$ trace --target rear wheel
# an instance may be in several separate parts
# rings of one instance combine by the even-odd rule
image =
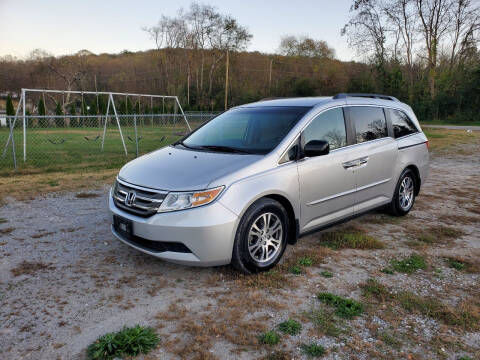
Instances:
[[[286,211],[281,204],[274,200],[267,198],[263,198],[251,205],[242,218],[237,230],[232,257],[232,265],[238,270],[244,273],[255,273],[268,270],[277,264],[281,258],[286,247],[288,230],[288,216]]]
[[[407,214],[411,209],[415,201],[415,193],[416,179],[411,169],[405,169],[402,173],[397,184],[394,195],[390,204],[390,213],[395,216],[403,216]]]

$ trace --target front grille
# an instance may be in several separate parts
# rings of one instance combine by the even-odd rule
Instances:
[[[131,185],[130,185],[122,181],[117,180],[113,190],[113,199],[116,206],[125,211],[141,217],[148,217],[158,212],[158,209],[165,198],[168,192],[157,191],[159,190],[147,189]]]
[[[191,253],[191,250],[182,243],[174,242],[153,241],[142,238],[135,235],[129,234],[122,231],[115,225],[117,225],[115,222],[114,227],[115,231],[126,241],[136,246],[144,249],[148,251],[157,253],[169,251],[173,252],[186,253]]]

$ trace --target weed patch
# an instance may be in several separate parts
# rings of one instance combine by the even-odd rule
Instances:
[[[415,239],[421,243],[428,245],[437,244],[444,244],[459,238],[465,234],[462,230],[441,225],[439,226],[435,226],[420,230],[416,234]]]
[[[319,357],[323,356],[326,352],[325,348],[323,346],[316,344],[302,344],[300,347],[302,351],[302,353],[310,357]]]
[[[344,331],[338,326],[342,322],[336,319],[334,315],[334,311],[329,310],[320,308],[316,308],[302,314],[313,323],[315,329],[318,335],[322,336],[324,335],[333,337],[337,337]]]
[[[107,360],[127,356],[136,356],[140,354],[146,354],[158,345],[159,339],[153,328],[149,328],[138,325],[131,328],[125,328],[118,332],[114,333],[109,333],[103,336],[98,339],[88,347],[87,352],[88,359],[93,360]]]
[[[279,343],[280,342],[280,338],[279,334],[272,330],[271,330],[264,333],[259,336],[259,341],[264,344],[269,345],[275,345]]]
[[[480,272],[480,263],[474,263],[463,258],[459,257],[446,257],[445,259],[446,261],[448,266],[457,270],[471,273],[475,273]]]
[[[370,278],[365,283],[360,285],[362,290],[362,294],[365,298],[369,299],[373,298],[382,302],[391,299],[391,294],[389,290],[385,286],[374,279]]]
[[[306,266],[306,267],[314,265],[313,264],[313,259],[309,257],[305,256],[304,257],[300,257],[297,261],[297,264],[302,266]]]
[[[290,354],[284,351],[275,351],[266,355],[259,360],[290,360],[295,357]]]
[[[318,294],[317,297],[320,301],[330,306],[335,307],[337,316],[348,319],[351,319],[363,313],[363,305],[356,301],[351,299],[345,298],[329,293],[324,292]]]
[[[302,267],[298,265],[294,265],[289,268],[289,272],[295,275],[299,275],[303,273]]]
[[[423,270],[427,267],[425,259],[422,255],[414,254],[406,258],[399,260],[392,260],[390,268],[383,269],[382,271],[388,274],[388,271],[395,271],[407,274],[411,274],[419,270]]]
[[[319,238],[323,245],[335,250],[344,249],[383,249],[384,245],[381,241],[365,233],[365,231],[355,227],[351,227],[343,230],[337,231],[325,232],[320,234]]]
[[[449,307],[436,298],[430,296],[426,297],[420,296],[408,291],[404,291],[397,293],[393,293],[383,285],[373,279],[369,279],[367,282],[361,285],[363,296],[369,299],[375,299],[382,302],[388,300],[401,306],[402,308],[411,313],[417,313],[440,321],[447,325],[458,327],[465,330],[474,331],[480,329],[480,305],[466,302],[460,304],[454,308]]]
[[[331,272],[327,271],[322,271],[321,270],[320,275],[326,278],[332,278],[333,276],[333,274]]]
[[[286,334],[293,335],[299,334],[301,332],[302,326],[300,323],[292,319],[288,319],[288,320],[281,323],[280,323],[278,327],[280,331]]]

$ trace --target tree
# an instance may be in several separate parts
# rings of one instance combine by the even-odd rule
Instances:
[[[76,107],[74,103],[71,103],[70,106],[69,111],[69,115],[74,116],[76,116]],[[70,126],[73,127],[78,127],[79,122],[77,118],[75,117],[71,117],[70,120]]]
[[[10,94],[7,96],[6,105],[6,115],[9,116],[14,116],[15,114],[15,112],[13,102],[11,97]]]
[[[55,111],[55,115],[58,116],[63,116],[63,111],[60,102],[57,102]],[[57,127],[65,126],[64,125],[63,117],[56,117],[55,119],[55,123]]]
[[[382,11],[384,5],[378,0],[354,0],[350,10],[352,14],[351,18],[341,31],[341,36],[347,36],[349,45],[357,49],[358,53],[373,55],[375,63],[383,65],[387,59],[387,41],[389,29],[386,19]]]
[[[38,115],[43,116],[47,115],[46,114],[46,111],[45,104],[43,100],[43,98],[40,98],[38,105]]]
[[[322,40],[317,40],[304,36],[298,37],[291,35],[286,36],[282,37],[279,48],[279,52],[283,55],[288,56],[300,56],[313,57],[333,59],[335,55],[334,49],[330,48],[326,42]]]

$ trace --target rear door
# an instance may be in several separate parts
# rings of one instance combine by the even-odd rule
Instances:
[[[356,155],[353,166],[356,184],[355,205],[354,213],[359,213],[386,203],[390,201],[393,191],[394,185],[398,179],[394,179],[394,172],[395,164],[397,160],[398,150],[397,144],[393,138],[388,136],[387,123],[383,108],[378,106],[348,106],[345,110],[347,118],[350,122],[355,139],[356,145],[354,146]]]
[[[356,157],[353,147],[347,146],[350,142],[347,135],[343,109],[340,107],[327,110],[312,120],[302,133],[301,138],[302,147],[311,140],[325,140],[329,142],[330,148],[330,154],[310,158],[306,157],[298,161],[298,171],[300,191],[301,212],[300,229],[304,232],[327,224],[339,219],[353,215],[353,209],[355,198],[355,180],[353,168],[343,166]]]

